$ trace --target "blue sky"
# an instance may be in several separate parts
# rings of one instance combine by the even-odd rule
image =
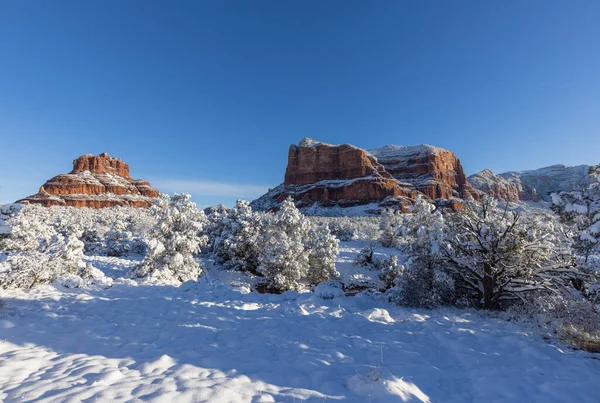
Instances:
[[[469,175],[488,167],[496,172],[536,168],[552,164],[594,164],[600,162],[600,2],[596,1],[342,1],[98,1],[0,1],[0,202],[9,202],[33,193],[51,176],[71,170],[71,161],[81,154],[107,152],[131,164],[133,177],[149,180],[163,191],[190,191],[199,205],[230,204],[238,197],[250,199],[283,181],[288,146],[306,136],[330,143],[351,143],[368,149],[388,144],[408,145],[426,143],[450,149],[458,155]]]

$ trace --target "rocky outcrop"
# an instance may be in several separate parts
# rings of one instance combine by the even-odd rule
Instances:
[[[470,176],[468,178],[469,183],[476,189],[496,199],[515,202],[520,200],[520,190],[518,186],[511,182],[496,174],[488,169],[486,169],[478,173]]]
[[[118,158],[110,157],[106,152],[97,156],[86,154],[73,161],[73,170],[68,174],[58,175],[49,180],[40,188],[38,193],[18,201],[18,203],[34,203],[46,206],[65,206],[98,208],[118,206],[150,207],[155,199],[160,193],[147,182],[142,180],[134,180],[130,175],[130,166]]]
[[[558,165],[554,165],[534,170],[518,171],[514,171],[498,174],[503,178],[515,186],[519,191],[520,200],[527,201],[533,201],[542,200],[547,202],[551,201],[551,193],[563,191],[580,190],[587,188],[592,182],[589,172],[589,165],[572,166]]]
[[[391,145],[369,151],[370,154],[377,158],[378,162],[398,181],[410,183],[419,191],[431,199],[466,199],[470,197],[478,197],[477,193],[469,184],[460,160],[450,151],[441,148],[428,145],[414,146],[400,146]]]
[[[432,146],[421,146],[409,147],[389,146],[379,149],[367,151],[351,145],[334,145],[318,142],[311,139],[303,139],[300,144],[290,146],[288,154],[288,163],[283,184],[252,203],[254,207],[263,210],[273,209],[288,196],[292,196],[300,207],[320,206],[345,208],[370,204],[373,211],[383,207],[391,207],[406,211],[419,193],[430,199],[442,199],[451,200],[478,197],[478,193],[469,185],[460,162],[452,152]],[[442,203],[459,209],[460,203]]]
[[[376,159],[364,150],[348,144],[340,145],[333,145],[317,142],[311,139],[305,138],[297,145],[291,145],[288,154],[288,163],[284,181],[284,185],[301,185],[312,184],[326,180],[348,180],[373,176],[385,179],[392,179],[392,177]]]
[[[472,186],[478,190],[500,200],[515,201],[540,201],[551,202],[551,193],[585,189],[591,184],[591,179],[588,173],[589,165],[571,166],[555,165],[535,170],[515,171],[497,174],[487,169],[471,176],[468,179]]]

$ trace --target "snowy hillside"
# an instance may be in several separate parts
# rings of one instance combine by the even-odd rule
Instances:
[[[30,401],[49,402],[76,401],[233,402],[464,402],[468,401],[597,402],[597,381],[600,376],[600,361],[592,359],[591,354],[548,343],[526,327],[475,311],[448,309],[432,311],[396,307],[376,296],[362,293],[354,297],[289,292],[279,295],[249,293],[247,277],[213,271],[198,283],[184,283],[181,287],[140,285],[132,280],[119,279],[136,260],[93,257],[87,259],[117,281],[111,289],[67,289],[60,286],[43,286],[30,291],[0,291],[7,304],[0,314],[0,402]],[[362,244],[357,241],[343,243],[337,266],[345,276],[369,276],[369,272],[357,273],[350,262]]]
[[[534,170],[518,171],[512,171],[499,174],[502,178],[517,186],[522,196],[522,200],[531,200],[534,189],[538,198],[547,202],[551,201],[549,194],[553,192],[567,191],[584,189],[592,183],[588,173],[589,169],[588,165],[571,166],[559,165],[554,165]]]

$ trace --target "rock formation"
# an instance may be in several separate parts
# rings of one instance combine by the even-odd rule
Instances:
[[[576,166],[554,165],[534,170],[520,171],[513,171],[499,174],[495,174],[488,169],[468,177],[469,181],[473,187],[480,191],[498,199],[512,201],[541,201],[551,202],[550,194],[554,192],[577,190],[586,188],[592,183],[588,173],[589,166],[585,165]]]
[[[441,148],[428,145],[414,146],[401,146],[389,145],[382,148],[369,150],[370,154],[375,157],[394,178],[401,182],[411,183],[422,193],[431,199],[466,199],[470,197],[478,197],[477,192],[470,186],[460,161],[452,152]]]
[[[520,200],[520,191],[517,185],[507,180],[488,169],[486,169],[478,173],[470,176],[469,175],[468,180],[471,185],[478,190],[496,199],[515,202]]]
[[[591,179],[589,175],[589,165],[572,166],[558,165],[553,165],[535,170],[519,171],[514,171],[498,174],[502,177],[516,186],[519,190],[520,200],[529,201],[536,201],[539,199],[549,202],[551,201],[550,194],[554,192],[580,190],[588,187],[591,183]]]
[[[274,209],[285,197],[292,196],[300,207],[307,207],[315,205],[326,207],[351,207],[359,205],[377,204],[372,208],[391,207],[406,211],[419,193],[430,199],[464,199],[472,196],[477,198],[479,194],[470,187],[460,162],[452,152],[432,146],[419,146],[409,147],[389,146],[379,149],[367,151],[351,145],[333,145],[317,142],[311,139],[303,139],[300,144],[290,146],[284,183],[252,203],[254,207],[260,209]],[[460,203],[441,203],[456,209]]]
[[[134,180],[129,174],[130,166],[118,158],[110,157],[106,152],[97,156],[86,154],[73,161],[73,170],[68,174],[58,175],[49,180],[40,188],[38,193],[18,201],[18,203],[35,203],[47,206],[65,206],[98,208],[118,206],[150,207],[155,199],[160,193],[147,182],[142,180]]]

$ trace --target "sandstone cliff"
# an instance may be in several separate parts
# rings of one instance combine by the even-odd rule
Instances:
[[[118,206],[150,207],[155,199],[160,193],[147,182],[142,180],[134,180],[130,175],[130,167],[120,159],[108,156],[108,154],[104,153],[97,156],[86,154],[73,161],[73,170],[68,174],[57,175],[46,182],[40,189],[38,193],[18,201],[18,203],[35,203],[50,206],[56,205],[64,206],[100,208]]]
[[[373,209],[384,207],[391,207],[406,211],[419,193],[430,199],[451,200],[478,197],[478,193],[470,187],[459,160],[450,151],[430,146],[403,147],[397,146],[389,146],[379,149],[367,151],[351,145],[332,145],[318,142],[311,139],[303,139],[300,144],[290,146],[288,154],[288,163],[283,184],[252,203],[255,208],[266,210],[275,208],[285,197],[292,196],[300,207],[318,206],[347,208],[355,206],[371,204]],[[455,208],[459,208],[460,203],[440,203]]]
[[[478,197],[477,193],[469,184],[459,159],[450,151],[441,148],[428,145],[414,146],[400,146],[391,145],[368,151],[374,156],[394,178],[401,182],[411,183],[422,193],[431,199],[451,199],[455,198],[466,199],[470,197]]]

